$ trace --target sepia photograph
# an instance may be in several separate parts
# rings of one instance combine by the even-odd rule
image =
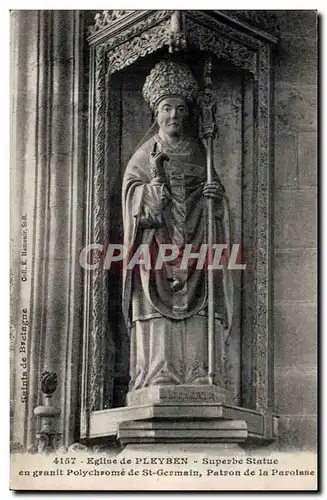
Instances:
[[[317,315],[318,37],[319,15],[317,10],[14,10],[9,11],[10,29],[10,489],[59,491],[316,491],[318,487],[317,446]]]

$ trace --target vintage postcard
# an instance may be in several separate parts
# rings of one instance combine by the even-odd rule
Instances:
[[[317,175],[318,13],[313,10],[11,10],[11,24],[11,282],[10,337],[11,407],[10,420],[11,458],[10,489],[17,490],[263,490],[316,490],[318,486],[317,463],[317,331],[316,327],[317,209]]]

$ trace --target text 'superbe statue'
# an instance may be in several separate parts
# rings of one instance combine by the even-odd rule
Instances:
[[[229,245],[229,217],[225,191],[218,177],[209,183],[206,178],[206,152],[204,144],[191,127],[193,111],[200,87],[187,65],[167,60],[159,62],[150,73],[143,88],[143,95],[154,113],[158,131],[137,148],[127,166],[123,182],[123,203],[124,243],[131,254],[144,243],[150,249],[151,265],[137,265],[129,269],[124,266],[123,289],[123,305],[125,318],[129,325],[131,342],[130,367],[130,391],[154,385],[199,385],[208,384],[208,322],[207,317],[208,291],[206,265],[197,269],[197,259],[189,259],[186,269],[181,264],[183,253],[191,244],[194,252],[199,252],[201,245],[207,242],[207,198],[214,198],[215,242]],[[232,317],[232,284],[230,272],[223,269],[214,271],[214,306],[217,337],[226,338],[230,329]],[[215,383],[224,388],[224,350],[221,343],[215,341]],[[167,244],[178,246],[179,256],[170,261],[164,261],[162,266],[155,265]]]

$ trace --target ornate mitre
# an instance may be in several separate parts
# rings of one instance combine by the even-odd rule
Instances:
[[[151,71],[146,80],[143,89],[143,95],[145,100],[149,105],[152,110],[159,101],[164,98],[174,96],[179,97],[190,103],[196,99],[199,89],[197,82],[188,66],[184,64],[171,61],[160,61]]]

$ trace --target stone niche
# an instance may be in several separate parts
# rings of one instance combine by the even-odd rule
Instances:
[[[178,59],[187,62],[201,84],[204,58],[210,53],[213,63],[213,91],[217,104],[218,135],[214,142],[214,153],[219,173],[231,202],[233,240],[241,242],[246,271],[235,274],[236,290],[235,320],[228,349],[228,368],[231,398],[226,399],[216,386],[207,386],[200,389],[193,386],[150,387],[126,398],[128,386],[129,340],[122,316],[120,298],[121,278],[119,268],[105,271],[100,268],[85,273],[81,414],[81,440],[88,442],[97,439],[117,438],[123,443],[186,442],[190,439],[200,442],[248,442],[269,443],[277,437],[277,419],[273,412],[273,335],[271,321],[271,265],[270,260],[271,238],[271,120],[273,109],[272,94],[272,54],[276,39],[241,17],[224,11],[106,11],[97,14],[88,37],[90,54],[89,91],[89,147],[87,177],[86,241],[104,245],[122,242],[121,186],[123,173],[129,158],[152,123],[152,116],[140,93],[146,76],[155,63],[170,52]]]

